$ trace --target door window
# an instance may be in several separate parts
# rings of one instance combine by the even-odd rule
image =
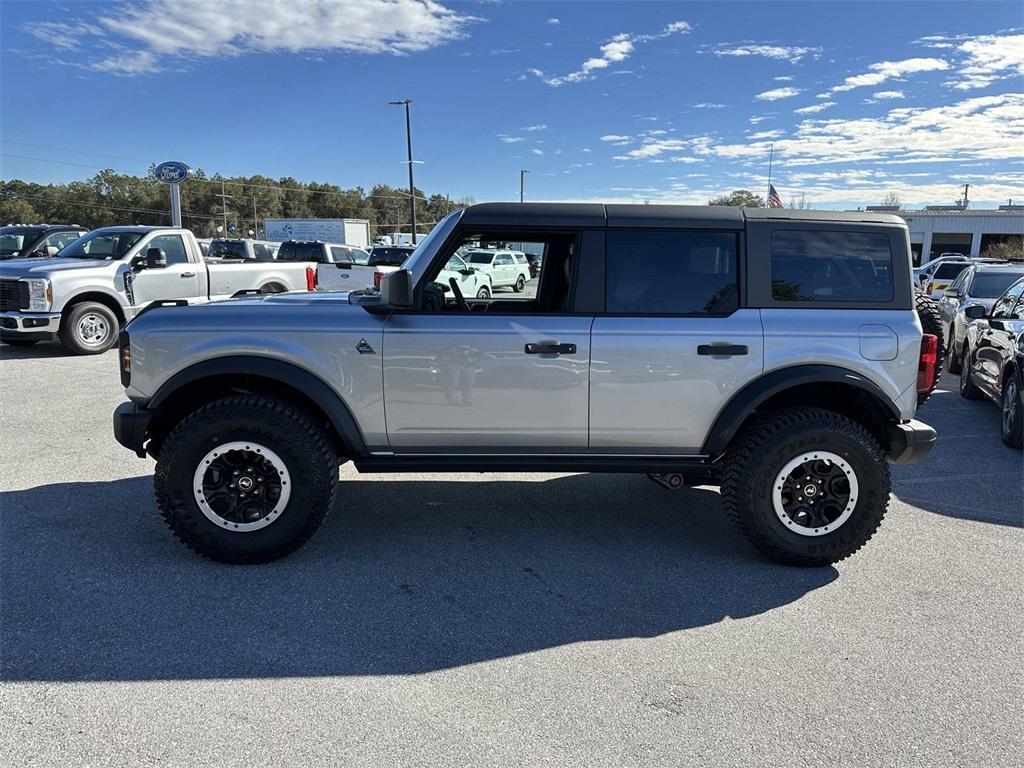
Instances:
[[[607,268],[606,307],[610,314],[673,314],[682,315],[729,314],[738,307],[737,254],[735,233],[636,230],[609,230],[606,240]]]
[[[170,234],[156,236],[145,246],[147,250],[150,248],[158,248],[163,250],[168,265],[181,264],[189,263],[189,261],[182,237],[176,234]]]
[[[330,249],[332,258],[335,263],[354,263],[354,260],[349,249],[341,247],[332,246]]]
[[[53,246],[59,249],[63,249],[67,245],[82,236],[77,232],[60,232],[49,236],[45,241],[42,247]]]
[[[994,305],[991,314],[992,319],[1005,319],[1010,317],[1011,311],[1015,303],[1021,296],[1024,291],[1024,280],[1013,285]]]

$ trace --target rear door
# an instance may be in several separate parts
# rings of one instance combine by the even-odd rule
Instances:
[[[590,452],[697,454],[717,414],[731,395],[763,372],[763,338],[759,311],[739,308],[739,231],[609,228],[606,243],[606,312],[596,318],[591,336],[592,358],[590,389]]]
[[[987,323],[979,332],[975,355],[978,377],[985,388],[998,395],[1001,391],[1001,376],[1004,362],[1014,356],[1017,338],[1024,329],[1024,305],[1017,303],[1024,292],[1024,282],[1015,284],[997,300],[987,321],[978,321]]]

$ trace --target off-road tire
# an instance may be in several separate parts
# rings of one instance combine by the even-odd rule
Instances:
[[[982,392],[973,381],[971,377],[970,352],[968,346],[965,344],[961,359],[961,368],[959,378],[959,391],[962,397],[969,400],[981,400],[984,396]]]
[[[484,285],[479,288],[476,294],[476,299],[491,299],[491,292],[488,286]]]
[[[525,289],[526,281],[523,275],[520,274],[517,279],[513,287],[514,293],[522,293]]]
[[[946,371],[950,374],[958,375],[961,371],[961,357],[962,351],[957,349],[954,338],[950,338],[947,343],[947,351],[945,363]]]
[[[937,302],[928,295],[919,290],[914,290],[914,297],[915,309],[924,333],[936,335],[938,342],[937,346],[936,367],[935,376],[931,388],[926,392],[918,393],[918,407],[922,406],[928,399],[936,387],[946,355],[946,344]]]
[[[887,462],[877,441],[863,426],[834,412],[819,408],[808,407],[786,409],[763,417],[745,427],[734,439],[724,460],[721,491],[725,511],[739,531],[755,548],[772,559],[785,564],[800,566],[823,566],[842,560],[860,549],[877,530],[886,512],[890,491],[890,477]],[[854,469],[859,487],[852,514],[835,531],[818,536],[804,536],[786,527],[775,512],[772,500],[772,488],[778,474],[788,462],[803,453],[814,450],[829,451],[843,458]]]
[[[1003,388],[1001,400],[1001,437],[1004,444],[1010,447],[1019,449],[1024,447],[1024,398],[1017,382],[1017,371],[1010,370]]]
[[[59,338],[64,347],[74,354],[79,355],[101,354],[116,344],[119,331],[119,322],[115,313],[107,306],[98,302],[82,301],[72,306],[62,318]],[[110,332],[102,344],[94,345],[89,344],[79,337],[78,329],[80,321],[88,314],[94,314],[102,318],[106,322]]]
[[[263,563],[282,558],[302,546],[319,528],[333,505],[338,479],[338,457],[327,432],[309,412],[287,401],[259,395],[236,395],[210,402],[183,419],[170,433],[161,447],[154,477],[155,498],[162,517],[175,536],[188,547],[202,556],[225,563]],[[291,480],[291,494],[279,517],[264,528],[246,532],[227,531],[208,518],[200,508],[193,492],[193,477],[198,465],[211,449],[234,441],[253,441],[275,452],[283,461]]]

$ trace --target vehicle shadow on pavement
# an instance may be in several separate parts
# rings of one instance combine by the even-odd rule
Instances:
[[[934,427],[938,434],[936,445],[925,459],[916,464],[892,467],[894,493],[900,500],[930,512],[955,518],[1019,527],[1024,526],[1024,462],[1021,451],[1004,446],[1000,438],[1001,410],[989,400],[969,401],[959,396],[957,376],[944,373],[939,388],[919,411],[916,417]]]
[[[155,512],[149,476],[106,483],[62,483],[5,493],[1,499],[3,601],[0,607],[0,679],[64,681],[238,678],[422,673],[585,641],[652,636],[760,614],[788,604],[838,578],[835,568],[798,569],[771,564],[749,549],[723,518],[717,493],[702,489],[668,491],[640,476],[578,475],[538,481],[469,482],[395,478],[371,481],[356,476],[342,480],[338,503],[318,535],[290,558],[264,566],[227,566],[200,559],[175,541]]]
[[[14,346],[4,343],[0,343],[0,361],[7,359],[13,360],[59,358],[71,358],[75,356],[58,342],[40,342],[29,346]]]

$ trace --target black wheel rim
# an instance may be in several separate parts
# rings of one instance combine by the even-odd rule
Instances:
[[[193,479],[195,500],[207,518],[222,527],[241,532],[257,530],[273,522],[286,506],[291,491],[289,472],[278,455],[264,446],[251,442],[235,442],[214,448],[200,461]]]

